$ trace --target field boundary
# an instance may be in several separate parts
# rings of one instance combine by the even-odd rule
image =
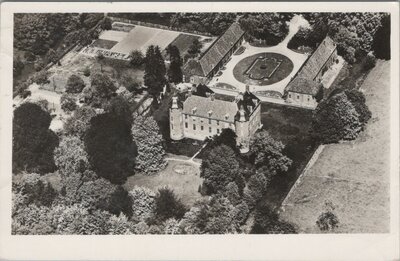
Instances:
[[[280,211],[284,211],[287,204],[286,202],[290,197],[292,193],[302,180],[303,176],[305,176],[310,168],[313,166],[323,151],[325,147],[325,145],[321,144],[323,145],[319,145],[317,149],[314,152],[312,156],[303,170],[290,190],[288,194],[287,194],[280,207]]]

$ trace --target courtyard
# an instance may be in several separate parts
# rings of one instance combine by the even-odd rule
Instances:
[[[296,34],[300,26],[308,26],[307,21],[300,16],[295,15],[292,19],[289,26],[289,32],[285,39],[276,46],[268,47],[255,47],[246,42],[242,46],[240,52],[236,52],[222,70],[211,80],[210,85],[215,92],[231,95],[235,95],[236,93],[245,91],[246,85],[249,85],[251,91],[255,93],[262,101],[272,101],[276,103],[283,103],[279,96],[283,95],[284,89],[291,79],[301,67],[308,57],[308,54],[304,54],[296,52],[287,48],[287,44],[292,37]],[[261,80],[255,80],[250,78],[246,75],[246,71],[257,58],[266,53],[271,53],[268,55],[277,60],[282,60],[282,64],[277,69],[275,73],[271,75],[271,78],[266,77]],[[274,60],[269,60],[264,63],[273,63],[258,71],[267,77],[276,67]],[[224,88],[224,86],[232,86],[229,88]]]

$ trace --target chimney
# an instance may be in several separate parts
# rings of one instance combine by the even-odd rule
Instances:
[[[174,109],[178,109],[178,101],[177,103],[178,97],[174,96],[176,97],[172,97],[172,107],[170,108]]]
[[[256,107],[257,105],[258,100],[256,99],[252,99],[253,102]]]
[[[206,96],[209,97],[210,97],[211,94],[208,92],[206,92]]]
[[[250,113],[252,113],[253,107],[250,105],[248,105],[247,108]]]
[[[250,90],[249,85],[246,85],[245,88],[246,92],[249,92]]]
[[[245,112],[242,104],[239,111],[240,116],[239,119],[240,122],[244,122],[246,121],[245,116]]]
[[[196,92],[197,90],[197,89],[196,85],[192,85],[191,90],[192,92]]]
[[[214,101],[215,97],[215,93],[211,93],[210,98],[211,96],[211,101]]]
[[[192,95],[192,90],[190,87],[188,90],[187,97],[191,97]]]

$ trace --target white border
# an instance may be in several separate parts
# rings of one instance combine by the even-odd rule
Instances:
[[[213,3],[209,2],[169,3],[162,2],[140,3],[35,3],[2,3],[1,8],[1,42],[0,59],[1,63],[0,86],[0,196],[0,259],[37,260],[73,259],[90,260],[107,260],[111,259],[126,260],[158,260],[162,259],[177,260],[289,260],[324,260],[328,259],[341,260],[394,260],[399,258],[399,160],[399,89],[399,4],[394,2],[320,3],[311,2],[305,3],[292,2],[288,3],[235,2],[231,3],[221,2]],[[293,235],[262,235],[192,236],[156,236],[152,235],[138,236],[11,236],[11,156],[12,90],[12,32],[13,12],[191,12],[277,12],[309,12],[313,11],[332,12],[390,12],[392,18],[391,105],[391,233],[387,234]]]

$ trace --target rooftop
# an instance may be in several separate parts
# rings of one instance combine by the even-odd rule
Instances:
[[[309,79],[314,80],[323,66],[331,55],[335,50],[336,49],[336,45],[334,41],[328,36],[321,42],[321,43],[311,56],[307,59],[305,63],[300,69],[296,77],[305,78]]]
[[[314,81],[310,79],[300,77],[296,77],[289,83],[285,89],[287,91],[295,92],[298,93],[309,94],[313,96],[316,96],[318,92],[321,87],[321,85]]]

